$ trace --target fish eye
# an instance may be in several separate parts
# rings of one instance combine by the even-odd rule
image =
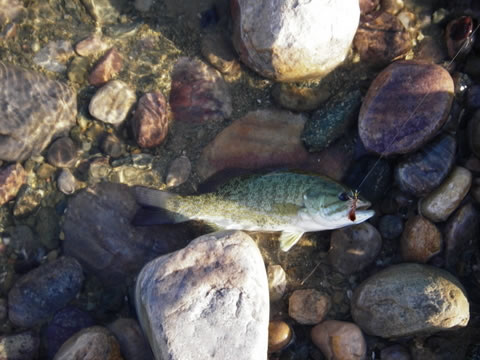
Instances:
[[[338,199],[342,201],[347,201],[349,198],[348,194],[346,192],[342,192],[338,194]]]

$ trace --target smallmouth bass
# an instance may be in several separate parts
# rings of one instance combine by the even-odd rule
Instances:
[[[353,198],[354,191],[324,176],[290,172],[273,172],[273,173],[235,178],[218,187],[216,191],[199,195],[182,196],[163,191],[142,187],[134,187],[134,193],[138,203],[149,208],[138,212],[132,222],[136,225],[146,225],[176,223],[192,220],[202,220],[225,229],[257,231],[281,231],[280,242],[280,250],[287,251],[298,241],[305,232],[310,232],[335,229],[361,223],[374,215],[374,210],[366,210],[371,204],[357,195]],[[351,217],[353,208],[355,216]],[[152,207],[157,209],[152,211]]]

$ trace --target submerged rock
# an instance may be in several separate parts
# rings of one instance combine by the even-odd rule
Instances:
[[[319,323],[324,319],[331,307],[331,300],[329,296],[314,289],[305,289],[301,290],[295,290],[289,298],[288,312],[289,316],[299,323],[305,325],[313,325]]]
[[[114,78],[117,73],[122,69],[123,65],[123,57],[115,48],[111,48],[97,62],[91,71],[88,77],[88,81],[91,85],[98,86],[104,85],[105,83]]]
[[[157,91],[144,94],[138,102],[138,106],[132,119],[132,127],[135,139],[139,146],[145,148],[151,148],[159,145],[163,142],[167,135],[169,122],[166,99],[161,92]]]
[[[22,333],[6,335],[0,336],[0,350],[1,358],[7,360],[32,360],[37,359],[38,352],[40,345],[40,339],[32,331],[22,332]]]
[[[74,124],[77,112],[76,94],[64,83],[51,80],[39,74],[0,62],[0,82],[2,86],[0,90],[0,117],[2,121],[0,127],[1,136],[0,143],[0,159],[8,161],[24,161],[32,155],[37,154],[44,150],[53,138],[66,134]]]
[[[0,206],[15,198],[22,185],[26,182],[26,173],[24,169],[20,163],[16,163],[0,169]]]
[[[425,218],[419,215],[408,220],[400,242],[402,257],[407,262],[415,262],[426,263],[434,256],[438,254],[442,249],[442,235],[435,225]]]
[[[169,187],[173,187],[178,186],[182,184],[187,180],[190,175],[191,171],[191,163],[187,156],[183,155],[173,160],[169,167],[166,179],[166,185]]]
[[[139,359],[146,360],[153,360],[153,355],[149,345],[137,321],[132,318],[120,318],[108,325],[108,329],[115,335],[120,346],[120,350],[125,359],[126,360],[135,360]]]
[[[50,42],[36,53],[33,59],[34,63],[50,71],[57,72],[64,72],[67,68],[66,63],[68,59],[74,56],[74,51],[72,46],[69,41],[54,41]]]

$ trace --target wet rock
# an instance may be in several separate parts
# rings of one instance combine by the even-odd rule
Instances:
[[[99,326],[94,326],[82,330],[76,333],[63,344],[53,359],[56,360],[87,359],[110,360],[123,360],[118,343],[114,335],[110,333],[107,329]]]
[[[373,11],[374,10],[379,6],[380,0],[359,0],[359,3],[361,15],[364,15]]]
[[[75,45],[75,49],[76,53],[80,55],[85,57],[106,51],[109,46],[103,39],[100,33],[95,33],[80,41]]]
[[[166,179],[166,183],[167,187],[173,187],[178,186],[182,184],[187,180],[190,175],[191,171],[191,163],[187,156],[183,155],[173,160],[169,167]]]
[[[316,88],[302,87],[289,83],[275,83],[272,89],[272,97],[278,105],[286,109],[299,112],[306,111],[311,111],[320,107],[331,95],[328,90],[321,88]]]
[[[160,91],[148,93],[143,95],[138,102],[137,108],[132,119],[132,127],[134,136],[137,143],[140,147],[147,148],[155,147],[161,144],[167,136],[169,122],[166,99]]]
[[[97,62],[91,71],[88,77],[88,81],[91,85],[98,86],[103,85],[116,76],[123,66],[123,57],[115,48],[111,48]]]
[[[286,322],[282,321],[272,321],[269,323],[268,334],[268,352],[271,353],[279,352],[290,344],[293,338],[293,332],[290,326]]]
[[[351,303],[351,312],[354,320],[367,334],[388,338],[430,333],[465,326],[469,319],[469,305],[465,291],[459,281],[448,272],[431,266],[416,264],[401,264],[391,266],[370,277],[355,289]]]
[[[312,114],[311,118],[306,123],[302,135],[302,140],[309,151],[320,151],[326,148],[337,139],[345,134],[348,128],[352,125],[354,121],[361,103],[361,95],[360,91],[353,91],[346,94],[339,95],[331,99],[320,109]]]
[[[307,289],[303,290],[295,290],[289,298],[288,315],[300,324],[309,325],[317,324],[324,319],[331,307],[331,300],[328,295],[313,289]]]
[[[153,0],[135,0],[134,5],[136,10],[143,12],[148,12],[151,7],[153,4]]]
[[[480,139],[479,141],[480,133],[480,111],[477,111],[469,121],[468,124],[468,138],[469,146],[472,152],[478,157],[480,157]]]
[[[473,248],[473,244],[477,242],[479,231],[479,213],[471,203],[467,203],[459,209],[451,216],[446,225],[444,230],[445,238],[445,264],[447,269],[454,270],[457,264],[468,250],[468,249]]]
[[[80,57],[76,56],[71,62],[68,67],[68,72],[67,76],[70,81],[79,84],[83,84],[86,78],[88,71],[89,65],[90,67],[89,59],[84,57]]]
[[[53,138],[65,134],[74,125],[77,112],[76,96],[74,92],[63,83],[50,80],[41,75],[2,63],[0,63],[0,81],[3,85],[0,91],[0,117],[2,121],[1,126],[0,159],[8,161],[22,161],[34,154],[38,154],[45,149]]]
[[[445,221],[455,210],[469,191],[472,181],[472,174],[466,169],[457,165],[441,185],[427,196],[420,201],[419,206],[422,215],[435,222]]]
[[[400,345],[392,345],[381,350],[380,357],[383,360],[411,360],[411,357],[407,349]]]
[[[121,156],[125,153],[125,145],[116,135],[112,134],[108,134],[103,140],[101,146],[103,152],[107,155],[112,157],[113,158],[117,158]]]
[[[123,82],[119,80],[112,80],[98,90],[90,101],[89,108],[90,114],[97,119],[114,125],[120,125],[125,119],[136,99],[135,93]]]
[[[454,164],[456,148],[456,142],[453,136],[447,135],[440,136],[417,152],[407,156],[399,162],[394,171],[395,180],[402,190],[419,197],[426,195],[438,187],[447,176],[451,170]]]
[[[269,285],[269,289],[270,301],[272,302],[280,300],[283,296],[286,290],[287,282],[286,274],[283,268],[279,265],[269,265],[267,269],[267,274]]]
[[[14,285],[8,294],[9,310],[9,319],[15,326],[24,327],[31,327],[41,323],[72,300],[80,290],[84,279],[82,269],[80,265],[75,259],[68,257],[62,257],[57,260],[44,264],[21,277]]]
[[[134,360],[138,359],[147,360],[153,360],[153,355],[149,345],[139,325],[136,320],[129,318],[120,318],[108,325],[108,329],[115,335],[120,346],[121,352],[125,359],[126,360]]]
[[[76,191],[78,186],[75,178],[71,171],[67,169],[63,169],[57,179],[57,186],[59,190],[63,193],[67,195],[71,195],[72,194]]]
[[[28,331],[17,334],[12,334],[8,335],[0,336],[0,350],[1,358],[7,360],[32,360],[37,359],[40,340],[32,331]]]
[[[59,247],[60,219],[53,207],[46,206],[41,208],[40,208],[35,217],[35,225],[36,237],[39,242],[49,250],[53,250]]]
[[[480,85],[472,85],[467,91],[467,95],[466,99],[467,103],[467,106],[472,109],[476,109],[480,108]]]
[[[452,78],[445,69],[437,65],[411,61],[397,61],[389,66],[378,75],[370,86],[361,108],[359,118],[359,133],[363,143],[368,150],[384,156],[411,152],[419,148],[435,135],[447,118],[453,98],[454,86]],[[424,97],[425,93],[430,96]]]
[[[392,240],[397,238],[403,233],[404,227],[403,221],[401,217],[396,215],[386,215],[381,217],[379,223],[378,228],[382,238]]]
[[[240,75],[241,67],[231,43],[229,39],[223,34],[215,32],[211,32],[202,37],[201,44],[201,52],[210,64],[223,74],[236,78]]]
[[[36,53],[33,59],[34,63],[50,71],[57,72],[64,72],[67,68],[66,63],[70,58],[74,56],[74,51],[72,46],[69,41],[59,40],[61,41],[54,41],[50,42]]]
[[[365,223],[336,230],[332,232],[330,240],[330,248],[328,252],[328,260],[333,267],[338,271],[344,274],[351,274],[363,269],[374,261],[380,251],[382,244],[382,240],[378,231],[370,223]]]
[[[57,167],[64,168],[69,168],[75,165],[75,163],[77,160],[77,149],[75,143],[68,137],[61,137],[53,142],[49,148],[47,154],[47,161],[51,164]]]
[[[442,249],[442,235],[435,225],[425,218],[419,215],[408,220],[400,242],[402,255],[403,259],[407,262],[415,262],[426,263],[434,256],[438,254]]]
[[[23,216],[28,214],[35,210],[40,204],[42,200],[45,195],[45,189],[35,188],[28,186],[26,187],[22,187],[17,195],[13,211],[13,215],[17,217]]]
[[[133,276],[147,262],[156,256],[183,247],[192,236],[188,229],[171,226],[155,226],[139,228],[133,227],[130,223],[139,208],[127,186],[122,184],[101,183],[80,192],[69,201],[63,229],[65,236],[63,244],[65,253],[77,258],[87,272],[94,274],[107,285],[113,285],[123,282],[127,276]]]
[[[299,3],[292,0],[283,0],[279,3],[272,1],[262,3],[252,0],[235,0],[232,4],[233,30],[233,43],[242,61],[250,67],[262,75],[277,81],[295,81],[311,79],[324,75],[331,71],[345,59],[358,26],[359,12],[358,0],[344,1],[340,2],[320,1]]]
[[[269,319],[268,283],[262,258],[256,245],[250,237],[242,232],[225,231],[206,235],[198,238],[185,248],[174,253],[162,256],[149,263],[138,276],[135,294],[136,308],[142,328],[148,339],[154,353],[170,359],[205,358],[266,359],[268,339],[267,329]],[[178,336],[179,332],[185,334],[189,336]]]
[[[127,4],[127,0],[81,0],[84,5],[89,13],[96,22],[103,24],[116,23],[119,17]]]
[[[320,349],[327,359],[335,359],[362,360],[366,358],[367,347],[365,339],[359,327],[353,323],[333,320],[327,320],[315,326],[311,332],[312,342]]]
[[[175,119],[179,121],[183,121],[195,123],[202,123],[206,121],[221,121],[231,116],[232,110],[232,104],[229,89],[218,71],[197,60],[184,57],[178,60],[174,67],[172,74],[172,81],[169,102]]]
[[[26,13],[26,10],[23,5],[23,2],[19,0],[0,0],[0,27],[2,27],[8,23],[13,21],[22,14]]]
[[[412,41],[409,33],[396,16],[394,16],[386,12],[379,11],[374,13],[362,16],[360,20],[360,24],[353,43],[360,56],[361,60],[379,67],[389,64],[392,60],[406,55],[412,49]]]
[[[9,165],[0,169],[0,205],[3,205],[9,201],[14,199],[21,187],[26,181],[26,173],[21,164],[16,162],[15,164]]]
[[[472,17],[468,16],[463,16],[449,22],[445,30],[445,37],[449,58],[462,59],[471,51],[474,42],[473,31],[474,26]]]
[[[45,343],[47,350],[47,355],[48,359],[53,359],[55,355],[66,340],[82,329],[93,326],[94,322],[91,316],[87,313],[73,306],[68,306],[55,314],[45,330],[45,337],[46,341]]]

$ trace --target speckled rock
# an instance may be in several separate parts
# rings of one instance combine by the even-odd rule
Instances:
[[[420,147],[435,135],[446,120],[453,100],[454,86],[452,78],[445,69],[437,65],[411,61],[397,61],[390,65],[379,74],[372,83],[363,102],[359,116],[359,133],[363,143],[368,150],[384,156],[412,152]],[[422,98],[428,92],[428,97]]]
[[[365,360],[366,358],[367,347],[365,339],[359,327],[354,323],[332,320],[327,320],[315,326],[311,331],[312,342],[320,349],[327,359],[336,360]]]
[[[75,163],[77,160],[77,149],[75,143],[68,137],[61,137],[53,142],[49,148],[47,154],[47,159],[49,163],[57,167],[64,168],[69,168],[75,165]]]
[[[286,274],[283,268],[279,265],[269,265],[267,269],[267,274],[269,285],[269,289],[270,301],[272,302],[280,300],[283,296],[285,292],[287,285],[287,281]]]
[[[202,54],[210,64],[223,74],[235,78],[239,76],[241,71],[241,67],[236,55],[236,54],[230,41],[224,34],[216,32],[211,32],[202,37],[201,44],[201,50]]]
[[[409,262],[415,262],[426,263],[434,256],[438,254],[442,249],[443,242],[442,239],[442,235],[435,225],[425,218],[419,215],[409,219],[405,226],[405,230],[400,241],[401,251],[404,261]]]
[[[279,81],[294,81],[312,79],[326,74],[342,63],[346,56],[357,28],[360,11],[358,0],[299,2],[289,0],[260,2],[253,0],[236,0],[232,2],[233,31],[233,39],[234,45],[242,61],[263,76]]]
[[[89,84],[96,86],[100,86],[104,84],[115,77],[116,74],[122,69],[123,65],[123,57],[115,48],[111,48],[97,62],[89,74],[88,79]]]
[[[26,173],[21,164],[15,163],[16,164],[9,165],[0,169],[0,206],[15,198],[22,185],[26,182]]]
[[[41,323],[72,300],[80,290],[84,279],[82,269],[79,263],[74,259],[70,257],[62,257],[54,261],[44,264],[21,277],[14,285],[8,294],[9,310],[9,319],[15,325],[21,327],[31,327]]]
[[[275,83],[272,88],[272,96],[275,102],[280,106],[286,109],[299,112],[304,111],[311,111],[320,107],[331,95],[329,91],[323,88],[317,88],[303,87],[290,83]]]
[[[178,60],[174,67],[172,74],[172,81],[169,101],[175,120],[196,123],[202,123],[206,121],[221,121],[231,116],[232,110],[232,104],[229,90],[225,82],[218,71],[198,60],[184,57]]]
[[[22,13],[26,13],[26,9],[25,9],[21,0],[0,0],[0,26],[4,27],[3,26],[19,17]]]
[[[158,258],[146,265],[137,278],[135,296],[136,308],[140,323],[157,358],[182,359],[263,359],[267,359],[269,308],[267,278],[261,254],[253,240],[243,232],[226,231],[205,235],[196,239],[184,249]]]
[[[57,312],[49,323],[44,333],[48,359],[53,359],[55,355],[66,340],[82,329],[93,326],[94,325],[94,321],[88,313],[83,311],[78,308],[71,306],[67,306],[67,307]]]
[[[0,336],[0,359],[5,360],[32,360],[37,359],[40,342],[40,340],[32,331],[22,332],[22,333]]]
[[[447,269],[451,270],[455,270],[457,263],[461,260],[463,256],[477,241],[479,233],[479,213],[471,203],[467,203],[455,212],[449,219],[444,229],[445,239],[445,264]]]
[[[97,54],[107,50],[108,45],[103,39],[100,33],[95,33],[78,42],[75,46],[75,50],[77,54],[84,57]]]
[[[67,70],[66,62],[75,55],[72,45],[69,41],[60,40],[58,41],[51,41],[45,46],[37,52],[33,58],[33,62],[49,71],[61,73]]]
[[[367,334],[388,338],[424,334],[466,326],[469,319],[469,305],[465,291],[459,281],[448,272],[431,266],[416,264],[402,264],[391,266],[375,274],[367,279],[355,289],[351,303],[351,312],[354,320]]]
[[[365,223],[336,230],[332,232],[330,240],[330,248],[328,252],[328,260],[333,267],[338,271],[344,274],[351,274],[360,271],[374,261],[380,251],[382,244],[382,240],[380,234],[372,224]]]
[[[127,84],[119,80],[112,80],[99,89],[92,98],[89,105],[89,111],[92,116],[99,120],[115,125],[120,125],[126,118],[132,106],[136,101],[136,96],[134,91],[129,88]]]
[[[280,351],[290,344],[293,338],[293,330],[286,322],[277,320],[279,321],[272,321],[269,323],[268,336],[268,352],[271,353],[279,352]]]
[[[392,345],[381,350],[380,357],[383,360],[411,360],[411,357],[407,349],[400,345]]]
[[[50,80],[43,76],[29,71],[0,62],[0,82],[3,86],[0,91],[0,106],[1,130],[2,136],[0,142],[0,159],[8,161],[22,161],[34,154],[38,154],[45,149],[53,138],[65,134],[74,125],[77,112],[76,96],[74,92],[63,83]]]
[[[330,100],[320,109],[312,114],[311,118],[306,123],[302,135],[302,140],[309,151],[320,151],[326,148],[337,139],[345,134],[346,130],[352,125],[354,121],[361,103],[361,95],[360,91],[352,91],[345,94],[338,95]]]
[[[169,167],[166,179],[166,185],[169,187],[173,187],[178,186],[182,184],[187,180],[190,175],[191,171],[191,163],[187,156],[183,155],[173,160]]]
[[[326,294],[313,289],[307,289],[303,290],[295,290],[289,298],[288,315],[300,324],[309,325],[317,324],[324,319],[331,307],[331,298]]]
[[[419,210],[421,211],[422,215],[435,222],[445,221],[455,210],[469,191],[472,181],[472,175],[467,169],[457,166],[437,189],[421,200],[419,204]]]
[[[161,144],[167,136],[169,122],[166,99],[161,92],[157,91],[158,92],[151,92],[143,95],[138,102],[137,108],[132,119],[132,127],[134,136],[137,143],[140,147],[147,148],[155,147]]]
[[[456,148],[456,142],[453,136],[444,134],[440,136],[417,152],[407,156],[398,163],[394,171],[395,180],[402,190],[417,196],[425,196],[439,186],[451,170],[454,164]]]
[[[398,19],[397,17],[383,11],[379,11],[361,17],[359,27],[354,39],[353,43],[359,54],[362,61],[373,64],[380,67],[388,64],[394,59],[404,56],[412,47],[412,41],[409,33]]]
[[[131,318],[120,318],[108,325],[108,329],[115,335],[120,346],[120,350],[125,359],[126,360],[135,360],[139,359],[146,360],[153,360],[154,358],[151,349],[137,321]]]
[[[139,208],[127,185],[108,183],[100,183],[78,193],[69,201],[63,229],[65,236],[63,244],[65,253],[77,258],[87,272],[93,273],[108,286],[124,282],[126,277],[135,275],[146,262],[159,255],[183,247],[193,237],[189,229],[170,226],[155,226],[134,228],[130,223]]]
[[[75,334],[64,343],[55,356],[54,360],[88,359],[103,360],[124,360],[120,352],[120,347],[114,335],[110,333],[107,329],[99,326],[94,326],[81,330]]]

